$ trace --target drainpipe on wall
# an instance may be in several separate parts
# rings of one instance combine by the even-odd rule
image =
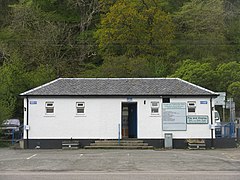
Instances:
[[[213,117],[212,112],[213,114],[212,101],[212,96],[210,99],[210,109],[211,117],[210,115],[211,121],[211,148],[214,148],[214,141],[213,137],[214,133],[213,135],[214,131],[214,130],[212,126],[213,126]]]
[[[27,113],[26,122],[26,126],[28,126],[29,122],[29,100],[27,95],[26,99],[27,97]],[[26,129],[27,141],[27,150],[29,147],[29,139],[28,128]]]

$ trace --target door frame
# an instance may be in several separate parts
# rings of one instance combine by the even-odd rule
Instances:
[[[136,102],[121,102],[121,130],[122,134],[121,135],[122,139],[134,138],[138,138],[138,103]],[[123,124],[123,107],[128,107],[128,121],[127,119],[128,126],[127,124],[128,132],[128,137],[122,135],[124,135],[123,133],[124,129]],[[130,106],[134,107],[135,111],[132,113],[136,114],[132,116],[134,116],[134,120],[133,125],[135,125],[131,127],[132,124],[129,124],[129,113],[130,115],[129,111],[130,111],[129,107],[132,107]],[[130,132],[129,134],[131,128],[135,129],[132,131],[135,131],[133,136],[135,137],[129,137]]]

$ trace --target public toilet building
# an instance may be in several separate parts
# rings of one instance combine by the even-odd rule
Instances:
[[[215,139],[214,127],[213,98],[217,97],[216,93],[178,78],[60,78],[53,81],[23,93],[21,95],[24,99],[24,148],[62,148],[62,142],[65,140],[78,140],[81,146],[85,146],[96,140],[125,139],[140,139],[155,147],[159,148],[164,147],[164,138],[170,134],[173,140],[173,148],[185,148],[187,139],[202,139],[206,141],[208,147],[212,147]]]

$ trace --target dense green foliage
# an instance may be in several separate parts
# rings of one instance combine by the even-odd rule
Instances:
[[[209,89],[216,91],[226,91],[240,106],[240,1],[230,0],[108,0],[0,0],[0,121],[12,117],[22,117],[21,99],[17,96],[22,92],[42,84],[58,77],[178,77]]]

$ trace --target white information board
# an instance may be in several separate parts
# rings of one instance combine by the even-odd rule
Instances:
[[[207,115],[190,115],[192,116],[187,116],[187,124],[208,124],[208,120],[209,122],[208,117]]]
[[[176,102],[172,103],[163,103],[162,105],[163,123],[163,130],[166,131],[170,131],[168,130],[175,131],[186,131],[187,127],[186,122],[186,103],[179,102]]]

